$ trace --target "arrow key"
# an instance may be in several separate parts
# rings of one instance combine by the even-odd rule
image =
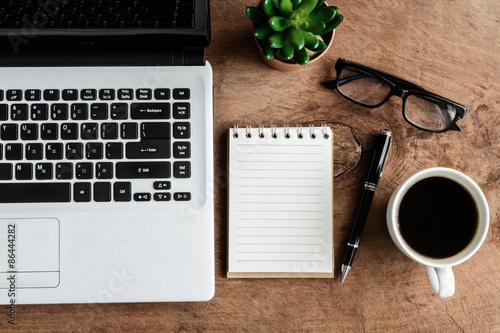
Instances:
[[[191,193],[189,192],[178,192],[174,193],[174,200],[179,201],[190,201],[191,199]]]
[[[149,193],[135,193],[134,196],[134,200],[137,201],[150,201],[151,199],[151,194]]]
[[[171,189],[171,182],[169,181],[155,181],[153,185],[154,189],[157,190],[167,190]]]
[[[170,201],[171,199],[171,194],[169,193],[155,193],[154,196],[154,200],[157,201]]]

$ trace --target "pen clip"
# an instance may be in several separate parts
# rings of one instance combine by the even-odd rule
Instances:
[[[387,130],[382,130],[379,135],[377,141],[373,157],[367,177],[366,182],[371,183],[377,185],[382,173],[389,152],[391,141],[391,132]]]

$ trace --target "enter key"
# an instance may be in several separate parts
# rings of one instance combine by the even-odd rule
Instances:
[[[144,139],[139,142],[130,142],[126,144],[126,157],[130,159],[155,159],[170,158],[170,139]]]

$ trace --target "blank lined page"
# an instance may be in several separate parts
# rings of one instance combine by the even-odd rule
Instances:
[[[319,277],[332,277],[333,273],[332,150],[332,134],[329,127],[315,129],[315,138],[311,137],[310,130],[306,128],[302,129],[303,137],[299,138],[297,128],[289,128],[290,138],[285,138],[285,128],[278,128],[274,131],[268,128],[263,130],[252,129],[250,139],[245,134],[245,129],[239,129],[239,135],[236,139],[231,128],[229,135],[229,226],[228,253],[228,277],[259,277],[286,276],[308,277],[315,274]],[[259,137],[259,133],[264,133],[264,138]],[[274,132],[278,138],[271,137]]]

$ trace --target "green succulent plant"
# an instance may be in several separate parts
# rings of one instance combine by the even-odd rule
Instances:
[[[268,59],[274,59],[279,50],[280,56],[286,60],[292,60],[301,65],[307,64],[310,59],[307,49],[316,52],[324,51],[327,46],[323,40],[317,36],[326,34],[334,30],[343,21],[343,16],[339,14],[337,7],[324,5],[325,0],[263,0],[260,8],[252,6],[246,7],[245,11],[248,18],[255,24],[255,37],[262,41],[263,55]]]

